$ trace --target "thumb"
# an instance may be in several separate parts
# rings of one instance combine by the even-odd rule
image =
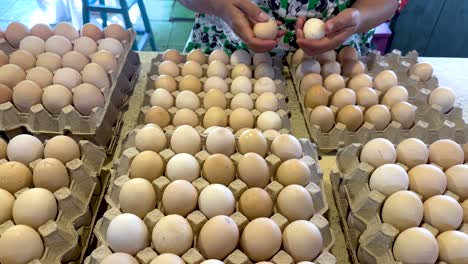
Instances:
[[[256,5],[249,0],[240,0],[235,2],[235,5],[246,14],[250,18],[256,22],[267,22],[270,18],[271,17],[267,14]]]

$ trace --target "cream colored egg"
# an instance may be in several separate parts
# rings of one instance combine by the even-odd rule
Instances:
[[[37,56],[45,51],[45,42],[41,38],[34,36],[28,36],[21,40],[19,47],[20,50],[25,50],[34,55],[35,56]]]
[[[370,189],[378,191],[387,197],[394,193],[398,191],[407,190],[409,185],[409,177],[405,170],[400,166],[396,164],[384,164],[373,171],[369,181],[369,185]]]
[[[190,91],[182,91],[176,96],[175,105],[178,109],[187,108],[193,110],[200,108],[200,100],[198,96],[194,93]]]
[[[299,65],[304,60],[310,58],[314,58],[310,56],[309,56],[300,48],[298,48],[294,53],[291,59],[292,64],[295,66]]]
[[[80,159],[81,155],[79,147],[75,140],[67,136],[59,135],[54,137],[47,141],[44,150],[44,158],[54,158],[60,160],[64,164],[75,159]]]
[[[217,89],[224,93],[228,92],[229,89],[226,81],[223,79],[217,76],[214,76],[207,78],[204,84],[203,89],[206,93],[207,92],[212,89]]]
[[[360,156],[360,161],[365,162],[376,168],[382,165],[390,163],[395,163],[396,159],[396,152],[395,148],[392,143],[388,140],[383,138],[376,138],[366,143],[362,149]]]
[[[0,205],[0,224],[2,224],[7,221],[13,219],[12,216],[12,210],[15,199],[15,197],[7,191],[3,189],[0,188],[0,199],[2,202]]]
[[[254,103],[252,97],[245,93],[237,93],[231,100],[230,105],[230,109],[233,110],[240,108],[244,108],[248,110],[252,110],[254,107]]]
[[[5,31],[5,35],[6,39],[11,45],[14,48],[18,48],[21,40],[25,38],[29,33],[29,31],[27,27],[23,24],[19,22],[11,22],[7,27]]]
[[[109,255],[108,254],[105,258],[104,257],[100,263],[101,264],[138,264],[138,261],[132,256],[126,253],[123,253],[119,252],[117,253],[113,253]]]
[[[393,253],[395,260],[404,263],[436,263],[438,256],[438,246],[437,241],[432,233],[424,228],[414,227],[406,230],[400,233],[396,239],[393,248]]]
[[[364,119],[364,116],[362,110],[358,107],[354,105],[347,105],[340,109],[337,115],[336,121],[340,123],[344,124],[349,131],[353,132],[359,129],[363,123]]]
[[[383,105],[374,105],[367,109],[364,116],[364,120],[374,125],[375,129],[379,131],[383,130],[390,124],[391,120],[391,114],[387,106]]]
[[[120,191],[119,196],[119,200],[120,208],[123,213],[130,213],[136,215],[142,219],[150,212],[155,209],[156,205],[156,193],[152,185],[148,180],[140,178],[134,178],[124,183]],[[137,192],[139,196],[134,196]]]
[[[162,74],[164,75],[159,75],[154,81],[154,86],[157,90],[157,88],[162,88],[168,91],[169,92],[174,92],[177,88],[177,83],[173,77],[169,75],[166,75]]]
[[[316,60],[317,58],[317,62],[318,60],[320,64],[324,64],[328,62],[331,62],[336,61],[336,55],[337,57],[336,51],[332,50],[328,51],[327,51],[321,54],[317,55]]]
[[[326,76],[325,77],[331,74],[341,74],[341,66],[338,62],[334,61],[329,61],[331,62],[327,62],[321,66],[321,72],[322,76]]]
[[[33,182],[32,175],[31,171],[29,170],[27,166],[19,162],[14,161],[10,161],[0,165],[0,188],[5,190],[13,194],[23,188],[28,187],[32,187]]]
[[[262,77],[255,82],[254,87],[254,92],[258,95],[260,95],[266,92],[276,93],[276,85],[274,81],[270,78],[266,77]]]
[[[252,71],[248,65],[244,64],[238,64],[234,66],[231,72],[231,78],[234,79],[239,76],[244,76],[250,79],[251,77],[252,79]]]
[[[12,64],[18,65],[20,67],[25,71],[34,67],[36,62],[36,59],[34,55],[29,52],[25,50],[17,50],[10,54],[9,59],[9,63]]]
[[[437,237],[437,241],[439,246],[439,260],[446,263],[461,264],[465,263],[468,259],[468,255],[466,249],[468,246],[468,234],[458,231],[448,231],[441,234]]]
[[[216,183],[226,185],[224,186],[229,186],[229,184],[235,180],[235,167],[233,161],[227,156],[223,154],[216,153],[208,157],[204,162],[202,168],[202,174],[203,178],[207,180],[209,183],[214,184]]]
[[[357,91],[361,88],[366,87],[373,87],[373,82],[372,77],[369,76],[369,75],[362,73],[364,74],[359,74],[352,77],[350,80],[347,86],[355,91]]]
[[[268,192],[260,188],[251,188],[242,193],[239,199],[239,211],[244,215],[251,221],[257,218],[264,217],[270,217],[273,213],[273,202]]]
[[[257,65],[254,71],[254,77],[255,79],[259,79],[263,77],[267,77],[273,79],[274,79],[275,75],[275,71],[271,64],[266,63],[262,63]]]
[[[188,61],[182,66],[181,70],[181,74],[182,76],[191,75],[198,78],[202,78],[203,76],[203,70],[199,63],[195,61]]]
[[[66,87],[61,85],[52,85],[44,88],[42,95],[42,103],[47,110],[52,114],[59,114],[63,108],[67,106],[72,104],[72,94],[70,90]]]
[[[89,57],[89,56],[93,54],[97,51],[98,47],[97,43],[92,39],[84,36],[76,39],[73,41],[74,51],[80,52],[82,54]]]
[[[53,72],[62,67],[62,58],[58,54],[50,52],[46,52],[41,54],[37,57],[36,63],[36,67],[43,67],[47,69],[52,72]]]
[[[43,188],[48,190],[54,192],[64,187],[69,187],[70,183],[69,173],[68,175],[67,169],[61,161],[57,159],[53,158],[45,158],[37,163],[34,168],[33,173],[33,182],[35,187]]]
[[[393,71],[389,70],[384,70],[375,76],[374,81],[374,88],[384,93],[391,88],[398,85],[398,79],[396,75]]]
[[[160,219],[156,224],[153,230],[152,235],[152,245],[156,252],[160,254],[165,253],[171,253],[177,255],[182,255],[188,250],[192,247],[194,235],[191,227],[188,221],[183,217],[179,215],[169,215]]]
[[[204,64],[206,64],[207,60],[207,58],[205,54],[199,49],[192,49],[187,55],[186,61],[192,61],[196,62],[201,65]]]
[[[418,165],[427,163],[429,154],[428,149],[424,142],[416,138],[410,138],[406,139],[399,143],[396,149],[397,153],[397,161],[405,165],[410,169]]]
[[[283,162],[289,159],[298,159],[302,157],[302,147],[298,139],[291,135],[287,134],[283,134],[273,139],[271,146],[271,152],[275,155],[280,158]]]
[[[200,124],[200,120],[198,115],[192,110],[190,109],[185,108],[177,111],[173,117],[172,121],[172,125],[176,126],[187,125],[194,127],[198,126]]]
[[[270,111],[276,112],[278,110],[279,106],[278,98],[275,94],[268,92],[261,94],[256,100],[255,103],[255,108],[259,111],[261,112]]]
[[[173,62],[171,61],[163,61],[158,67],[158,71],[159,75],[168,75],[172,77],[175,77],[179,76],[180,72],[180,71],[179,67]]]
[[[258,187],[259,188],[265,188],[269,182],[270,173],[268,165],[264,159],[258,154],[253,152],[249,152],[242,156],[237,166],[239,179],[240,179],[250,188]]]
[[[150,262],[150,264],[164,264],[168,263],[177,264],[183,264],[185,263],[183,259],[176,255],[171,253],[166,253],[159,255]]]
[[[43,157],[44,147],[42,142],[37,138],[33,136],[26,134],[20,134],[11,139],[7,147],[7,155],[9,161],[17,161],[22,163],[27,166],[32,162]]]
[[[379,98],[377,93],[374,89],[367,87],[363,87],[356,91],[356,100],[357,104],[364,107],[365,108],[369,108],[374,105],[377,105],[379,102]]]
[[[197,239],[197,248],[206,259],[225,259],[231,252],[235,250],[239,240],[239,230],[233,219],[227,216],[219,215],[221,216],[216,216],[208,220],[201,229]]]
[[[424,82],[429,81],[433,74],[433,68],[431,64],[426,62],[421,62],[412,66],[409,72],[410,76],[415,77],[416,77],[417,80]]]
[[[229,64],[229,61],[230,59],[226,52],[221,48],[219,48],[212,51],[208,58],[208,63],[211,64],[212,62],[217,60],[222,62],[225,64]]]
[[[413,125],[415,121],[416,116],[414,106],[406,102],[401,102],[396,104],[391,108],[391,112],[392,120],[397,122],[400,123],[402,128],[405,129],[410,129]]]
[[[291,159],[282,163],[278,168],[276,172],[276,180],[284,186],[295,184],[305,186],[311,181],[311,173],[309,168],[306,163],[301,160],[297,159]]]
[[[42,188],[33,188],[23,192],[18,196],[13,205],[13,219],[16,224],[25,225],[29,226],[36,229],[50,220],[55,220],[57,213],[57,202],[52,192]]]
[[[62,36],[56,35],[55,35],[51,37],[45,42],[45,50],[48,52],[55,53],[60,56],[62,56],[68,52],[72,50],[73,47],[71,41],[66,38]]]
[[[110,88],[111,84],[108,76],[106,71],[99,65],[95,63],[90,63],[84,67],[82,73],[81,71],[82,77],[82,79],[84,83],[89,83],[95,86],[100,89],[106,89]]]
[[[86,116],[93,114],[93,109],[103,107],[105,103],[105,99],[101,91],[93,85],[88,83],[84,83],[72,89],[73,95],[73,104],[77,111]]]
[[[309,58],[309,59],[304,60],[297,68],[295,73],[296,77],[296,78],[301,79],[306,75],[310,73],[315,73],[320,74],[321,70],[321,67],[319,62],[314,59]]]
[[[40,23],[39,24],[35,24],[30,30],[30,34],[33,36],[36,36],[44,40],[45,42],[49,37],[53,36],[53,32],[49,25],[48,24]]]
[[[320,231],[316,225],[311,222],[303,220],[299,220],[289,224],[284,230],[283,235],[283,247],[286,252],[291,255],[294,260],[298,263],[304,263],[300,261],[312,261],[319,255],[322,250],[323,246],[323,239]]]
[[[445,231],[458,229],[463,220],[463,210],[460,204],[456,200],[449,196],[445,195],[438,195],[428,198],[424,203],[424,222],[429,224],[438,229],[439,232],[445,232]]]
[[[5,230],[0,238],[0,262],[5,263],[28,263],[35,260],[39,259],[43,256],[44,250],[44,245],[40,235],[37,231],[30,227],[23,225],[15,225]]]
[[[234,66],[238,64],[242,64],[251,65],[251,63],[252,59],[250,54],[245,50],[241,49],[235,51],[231,54],[230,63],[230,64]]]
[[[337,60],[341,63],[343,64],[346,61],[354,61],[359,59],[359,56],[355,48],[351,46],[344,46],[339,52]]]
[[[344,62],[342,66],[342,73],[344,76],[351,77],[361,74],[363,74],[366,72],[366,68],[363,62],[356,60],[348,60]]]
[[[249,129],[245,131],[239,136],[238,145],[238,149],[241,154],[246,154],[250,152],[253,152],[258,154],[262,156],[263,158],[266,154],[267,150],[267,142],[265,137],[259,130],[253,129]]]
[[[390,224],[397,228],[400,232],[412,227],[418,227],[423,219],[423,204],[421,200],[414,192],[402,190],[394,193],[388,197],[383,205],[381,218],[382,217],[382,222]]]
[[[248,94],[252,93],[253,88],[252,83],[250,79],[244,76],[239,76],[232,81],[230,89],[230,92],[235,95],[239,93],[244,93]]]
[[[152,106],[145,114],[144,120],[145,124],[155,124],[162,128],[166,127],[170,124],[171,118],[169,114],[164,108],[157,106]]]
[[[172,214],[176,214],[185,217],[189,214],[194,211],[197,205],[198,193],[194,186],[190,182],[183,180],[175,180],[168,185],[164,190],[162,198],[162,202],[164,210],[166,215]]]
[[[272,258],[280,249],[282,242],[282,236],[281,231],[277,224],[272,220],[268,218],[262,217],[253,220],[247,224],[242,233],[240,241],[240,245],[244,253],[246,253],[249,258],[255,261],[259,261],[268,260]]]
[[[333,96],[331,104],[337,107],[338,108],[342,108],[347,105],[355,105],[356,103],[356,96],[355,92],[351,89],[347,88],[342,88],[337,91]],[[389,119],[390,117],[390,112],[389,114]]]
[[[300,89],[301,93],[305,94],[311,87],[318,85],[322,86],[323,84],[323,80],[321,75],[316,73],[311,73],[306,75],[305,75],[300,84]]]
[[[121,25],[117,24],[109,24],[104,30],[104,36],[107,38],[113,38],[123,42],[124,41],[128,41],[130,37],[130,35]]]
[[[6,159],[7,157],[7,143],[4,139],[0,137],[0,159]]]
[[[124,51],[124,47],[123,44],[119,41],[115,39],[111,38],[106,38],[98,41],[98,50],[106,50],[111,52],[115,55],[114,56],[118,57],[122,55]]]
[[[462,164],[464,161],[464,154],[463,150],[460,145],[453,141],[449,139],[442,139],[432,143],[429,147],[429,162],[436,164],[441,167],[445,170],[449,168],[458,164]]]
[[[208,135],[206,139],[206,149],[210,154],[219,153],[229,156],[235,153],[236,142],[234,135],[229,129],[219,127],[212,130]]]
[[[95,53],[90,56],[92,64],[93,63],[95,63],[99,65],[107,72],[117,72],[119,65],[116,59],[112,53],[108,51],[102,50]]]
[[[385,93],[385,94],[382,100],[382,103],[390,108],[394,105],[398,103],[408,101],[408,92],[406,88],[402,86],[395,86],[391,88]]]
[[[468,223],[468,199],[464,201],[461,204],[461,205],[463,209],[463,221],[464,223]]]
[[[209,109],[212,107],[218,107],[222,109],[226,109],[227,105],[227,99],[224,93],[221,91],[217,89],[213,89],[209,91],[208,91],[203,99],[203,106],[205,109]]]
[[[331,92],[334,93],[343,88],[345,88],[345,82],[342,76],[338,74],[331,74],[325,78],[324,83],[325,88]]]
[[[264,63],[271,66],[273,63],[273,61],[271,55],[268,53],[255,53],[253,57],[253,65],[256,66],[257,66]]]
[[[277,209],[283,216],[287,218],[290,222],[298,220],[309,220],[313,216],[315,212],[314,205],[312,198],[308,191],[303,187],[299,185],[293,184],[294,185],[289,185],[282,189],[278,195],[276,203]]]
[[[127,253],[131,255],[134,255],[145,248],[149,246],[150,242],[150,234],[144,222],[137,216],[132,214],[124,213],[113,218],[110,223],[107,229],[106,239],[109,245],[110,249],[116,252],[120,252]]]
[[[26,75],[23,69],[16,65],[12,64],[7,64],[0,67],[0,83],[1,83],[9,87],[13,87],[25,79]]]
[[[448,190],[449,190],[459,196],[460,199],[463,200],[468,199],[468,181],[466,176],[468,172],[468,165],[463,164],[459,164],[452,167],[451,167],[445,171],[445,173],[447,177],[447,184]]]
[[[319,126],[322,133],[326,133],[328,132],[334,127],[335,123],[335,119],[334,114],[331,110],[331,109],[325,106],[319,106],[315,108],[314,108],[312,112],[310,114],[309,120],[312,125],[316,125]]]
[[[225,263],[219,260],[211,259],[207,260],[204,261],[200,263],[202,264],[221,264]]]
[[[151,106],[158,106],[163,108],[167,110],[168,109],[174,106],[174,99],[172,95],[166,90],[162,88],[157,88],[159,89],[154,90],[151,96],[150,100]]]
[[[444,193],[447,186],[447,181],[446,177],[444,173],[441,169],[436,166],[428,164],[423,164],[413,167],[408,173],[410,182],[409,188],[417,193],[422,196],[423,200],[426,200],[431,197],[436,195],[440,195]]]
[[[225,127],[228,125],[228,116],[224,109],[215,106],[210,108],[206,111],[206,112],[203,117],[203,126],[206,128],[214,126]]]
[[[218,77],[224,79],[228,77],[228,70],[225,63],[221,61],[214,61],[210,63],[207,69],[207,77]]]
[[[322,39],[326,34],[326,27],[324,22],[320,19],[314,18],[309,18],[304,24],[303,30],[305,39],[317,40]]]
[[[162,175],[164,171],[164,165],[163,161],[161,157],[158,153],[151,151],[143,151],[136,155],[132,161],[130,166],[129,175],[130,178],[142,178],[147,180],[151,182],[153,181]]]
[[[173,156],[168,162],[166,168],[166,176],[172,181],[179,180],[183,180],[187,181],[192,182],[200,176],[200,166],[198,162],[192,155],[185,153],[180,153]]]
[[[89,82],[89,80],[87,81],[82,80],[82,76],[79,72],[74,69],[70,68],[63,68],[59,69],[54,73],[53,82],[54,85],[59,85],[64,86],[69,89],[71,89],[79,85],[84,81],[85,82]]]
[[[182,91],[188,90],[194,92],[194,93],[198,93],[202,91],[202,84],[199,78],[196,77],[191,75],[186,75],[180,80],[179,85],[179,90]]]
[[[233,110],[231,114],[229,116],[229,126],[235,131],[237,131],[243,128],[253,128],[254,126],[254,122],[255,122],[253,114],[248,110],[244,108],[239,108],[234,110]]]
[[[256,23],[253,28],[254,34],[257,38],[265,40],[273,40],[277,37],[278,31],[278,25],[277,25],[275,20],[273,19],[268,20],[270,21]]]
[[[165,61],[171,61],[177,64],[182,63],[184,62],[184,58],[180,53],[178,50],[173,49],[169,49],[165,51],[164,52],[162,55],[162,60]]]
[[[43,91],[38,85],[31,81],[26,80],[19,83],[13,88],[12,99],[15,106],[20,112],[29,112],[31,107],[41,103],[41,98]]]
[[[71,68],[79,72],[81,72],[85,66],[89,63],[89,59],[84,55],[76,51],[71,51],[62,56],[62,66],[67,68]]]
[[[206,217],[211,218],[218,215],[231,215],[235,210],[235,199],[233,194],[228,187],[220,184],[210,184],[202,190],[199,196],[198,201],[198,206],[200,210]]]
[[[81,35],[84,36],[88,37],[94,40],[95,41],[97,41],[103,38],[104,36],[104,35],[101,29],[97,26],[91,23],[84,24],[80,31]]]
[[[440,107],[442,112],[442,113],[446,113],[450,111],[453,107],[455,103],[456,97],[455,93],[454,92],[451,88],[445,87],[440,87],[438,88],[437,88],[432,91],[428,101],[429,106],[430,105],[436,105]]]
[[[138,131],[135,137],[135,144],[136,148],[140,151],[150,150],[155,152],[159,152],[167,147],[167,141],[166,137],[164,133],[160,127],[155,125],[147,125]]]
[[[172,135],[170,143],[172,150],[176,153],[187,153],[193,155],[201,150],[201,141],[200,136],[197,131],[193,128],[187,125],[183,125],[176,128]]]
[[[282,120],[280,116],[275,112],[271,111],[267,111],[263,112],[258,116],[256,124],[257,128],[263,131],[271,129],[276,130],[280,130],[282,127]]]
[[[77,29],[73,27],[74,26],[69,23],[65,22],[60,22],[62,23],[58,23],[54,29],[54,35],[57,35],[65,37],[71,41],[79,37],[79,33]]]

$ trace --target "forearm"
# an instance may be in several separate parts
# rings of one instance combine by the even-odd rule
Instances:
[[[218,7],[218,2],[223,2],[219,0],[179,0],[180,3],[190,9],[196,12],[200,13],[204,13],[214,15],[218,15],[218,10],[217,5]]]
[[[357,0],[352,7],[358,9],[360,13],[361,18],[361,22],[356,32],[365,32],[379,25],[392,17],[398,7],[398,0]]]

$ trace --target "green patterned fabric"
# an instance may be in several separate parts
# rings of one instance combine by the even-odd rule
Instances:
[[[272,55],[283,56],[292,51],[297,49],[295,32],[294,31],[297,17],[302,16],[309,18],[313,17],[325,20],[332,18],[345,9],[353,5],[354,0],[253,0],[259,7],[271,16],[283,23],[283,27],[287,30],[287,34],[283,37],[277,47],[271,51]],[[202,14],[198,14],[196,18],[192,32],[185,51],[188,52],[193,49],[198,48],[207,53],[217,48],[223,48],[229,54],[238,49],[248,49],[244,42],[238,37],[222,19],[216,16]],[[362,55],[368,54],[374,30],[367,32],[353,35],[344,42],[342,46],[351,45]]]

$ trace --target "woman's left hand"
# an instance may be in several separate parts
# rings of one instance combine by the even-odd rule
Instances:
[[[330,20],[326,21],[325,26],[326,33],[325,37],[319,40],[304,39],[303,27],[306,19],[303,17],[298,18],[296,25],[296,41],[299,47],[303,49],[306,54],[312,56],[318,55],[327,51],[338,48],[346,39],[357,32],[361,23],[361,16],[359,10],[352,8],[347,8]]]

